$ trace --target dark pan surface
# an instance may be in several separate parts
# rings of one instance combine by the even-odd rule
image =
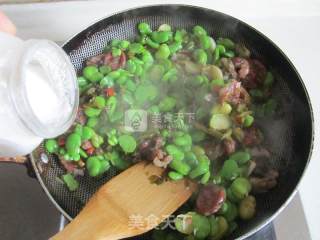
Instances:
[[[149,22],[153,29],[163,23],[167,23],[176,28],[185,28],[189,30],[196,24],[203,25],[213,37],[229,37],[237,42],[243,42],[252,51],[254,56],[262,61],[276,73],[277,82],[274,94],[280,103],[280,111],[276,118],[271,121],[267,121],[261,125],[273,154],[273,163],[280,171],[279,185],[269,193],[257,196],[257,216],[251,221],[247,223],[242,223],[231,239],[245,237],[257,230],[272,219],[276,212],[283,207],[294,192],[309,161],[313,138],[313,122],[311,106],[304,86],[300,77],[293,66],[281,51],[267,38],[246,24],[234,18],[212,10],[190,6],[172,5],[161,5],[135,9],[113,15],[95,23],[74,37],[64,45],[64,49],[69,55],[77,71],[81,69],[86,58],[101,53],[107,42],[113,39],[133,39],[136,35],[136,24],[142,21]],[[33,153],[32,161],[39,179],[51,199],[64,214],[70,219],[76,216],[95,191],[103,184],[117,173],[114,169],[99,180],[86,176],[80,180],[80,189],[74,193],[70,193],[61,182],[56,179],[63,173],[63,169],[58,165],[57,159],[50,156],[49,164],[44,164],[41,160],[42,146]],[[138,237],[134,239],[151,239],[148,237]]]

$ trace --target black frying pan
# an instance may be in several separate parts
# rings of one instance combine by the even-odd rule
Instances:
[[[272,41],[250,26],[230,16],[208,9],[190,6],[178,5],[158,5],[133,9],[107,17],[93,24],[75,36],[64,44],[63,48],[69,55],[73,64],[77,71],[81,69],[86,58],[101,53],[106,43],[113,39],[133,39],[137,33],[136,28],[137,23],[144,21],[148,22],[154,28],[163,23],[167,23],[174,27],[185,28],[189,30],[196,24],[203,25],[212,36],[228,37],[238,42],[243,42],[252,52],[255,57],[262,60],[267,66],[272,68],[276,74],[277,82],[274,94],[280,103],[282,109],[277,118],[267,122],[262,126],[271,147],[273,155],[272,165],[281,171],[278,184],[272,191],[257,196],[257,215],[252,221],[240,223],[240,227],[229,239],[243,239],[257,231],[272,220],[288,203],[294,194],[298,184],[308,164],[310,158],[313,140],[313,116],[310,101],[304,85],[299,75],[293,65],[284,54]],[[39,181],[51,200],[64,215],[70,220],[75,217],[97,189],[116,174],[116,170],[109,171],[103,178],[97,180],[85,175],[80,181],[80,189],[75,192],[69,192],[63,184],[56,179],[65,172],[53,156],[49,156],[50,162],[45,162],[46,154],[41,145],[31,156],[31,161]],[[134,239],[151,239],[146,235]]]

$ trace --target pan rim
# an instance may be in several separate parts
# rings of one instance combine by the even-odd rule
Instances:
[[[291,61],[287,56],[271,39],[261,32],[255,28],[243,21],[230,15],[209,8],[185,4],[152,4],[148,5],[138,6],[115,12],[109,15],[100,18],[94,21],[87,25],[84,29],[70,37],[69,39],[65,41],[61,47],[65,50],[65,47],[75,38],[81,34],[85,33],[88,29],[101,22],[108,18],[134,10],[149,8],[160,7],[184,7],[214,12],[228,18],[239,22],[247,27],[254,32],[259,35],[275,48],[287,62],[298,78],[300,84],[305,95],[308,106],[310,113],[310,122],[311,126],[310,137],[310,143],[307,161],[300,177],[294,189],[284,203],[266,220],[257,226],[246,233],[235,239],[236,240],[243,240],[249,237],[263,228],[275,219],[289,204],[297,192],[302,180],[303,179],[310,164],[311,159],[313,150],[315,129],[314,128],[314,117],[312,105],[307,89],[299,73]],[[38,169],[35,162],[34,155],[30,153],[30,158],[38,180],[43,189],[50,200],[59,211],[61,213],[70,221],[73,219],[57,202],[51,194],[44,183],[41,177]]]

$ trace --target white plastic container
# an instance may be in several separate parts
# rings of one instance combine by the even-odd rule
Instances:
[[[13,36],[4,33],[0,33],[0,156],[13,157],[11,156],[24,155],[30,153],[39,145],[44,138],[53,138],[65,132],[71,125],[75,118],[78,105],[79,93],[75,71],[66,53],[58,46],[54,43],[46,40],[33,40],[23,41]]]

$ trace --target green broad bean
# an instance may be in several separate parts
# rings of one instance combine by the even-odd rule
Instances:
[[[160,101],[159,106],[160,111],[163,112],[168,112],[172,110],[173,110],[176,105],[176,99],[172,97],[166,96],[168,97],[166,97]]]
[[[120,43],[121,40],[115,39],[114,38],[111,42],[111,46],[113,47],[117,47]]]
[[[209,49],[211,46],[211,42],[210,37],[205,35],[200,35],[202,36],[199,36],[200,47],[205,50]]]
[[[130,52],[134,54],[141,54],[145,50],[142,44],[138,43],[133,43],[129,45],[129,52]]]
[[[158,31],[169,31],[167,32],[171,31],[171,26],[167,24],[163,24],[159,26]]]
[[[217,43],[218,44],[223,46],[227,49],[230,50],[234,50],[235,48],[235,44],[231,39],[227,38],[218,38]]]
[[[100,160],[100,168],[99,175],[100,175],[107,171],[111,166],[109,162],[110,161],[108,161],[104,159],[105,160]]]
[[[188,146],[192,145],[192,139],[190,135],[188,134],[184,134],[184,135],[177,137],[174,138],[173,143],[178,146]]]
[[[184,38],[184,36],[188,33],[184,30],[178,30],[175,32],[174,39],[176,42],[182,43],[182,42]]]
[[[193,53],[194,58],[197,63],[204,65],[207,63],[207,59],[208,59],[206,52],[202,49],[196,49]]]
[[[140,77],[142,75],[143,71],[143,69],[141,65],[137,65],[135,73],[135,75]]]
[[[231,58],[235,57],[235,53],[232,51],[228,50],[222,55],[229,58]]]
[[[104,108],[106,103],[106,101],[104,97],[100,96],[96,96],[93,100],[92,102],[92,106],[97,108],[100,109]]]
[[[134,74],[136,70],[137,66],[136,68],[136,64],[133,60],[129,59],[126,63],[126,68],[130,73]]]
[[[108,76],[106,76],[102,78],[99,84],[100,84],[101,87],[112,87],[114,84],[114,80]]]
[[[228,202],[228,207],[226,213],[224,215],[225,219],[229,222],[231,222],[235,220],[237,218],[238,214],[238,210],[236,205],[230,202]]]
[[[223,215],[227,212],[229,204],[228,206],[228,202],[224,202],[221,207],[217,213],[219,215]]]
[[[199,86],[203,84],[205,80],[204,79],[203,75],[196,75],[198,76],[194,76],[196,77],[192,79],[192,85],[197,86]]]
[[[135,91],[137,87],[135,82],[131,80],[128,80],[125,85],[125,87],[128,91],[133,92]],[[132,96],[132,100],[131,104],[133,104],[133,98]]]
[[[79,153],[82,158],[88,158],[88,154],[82,149],[80,147],[80,152]]]
[[[184,178],[184,175],[181,174],[175,171],[170,171],[168,174],[168,175],[170,179],[175,181],[180,180]]]
[[[211,240],[220,240],[225,236],[227,232],[229,227],[228,224],[227,220],[223,217],[222,216],[218,216],[216,219],[216,223],[211,224],[212,227],[213,226],[213,224],[217,224],[217,227],[215,228],[219,229],[215,231],[211,231]],[[211,226],[211,230],[212,228]],[[212,234],[213,233],[215,234]]]
[[[206,134],[202,131],[198,130],[194,130],[191,135],[192,135],[192,141],[195,142],[199,142],[203,141],[206,137]]]
[[[243,122],[243,126],[245,127],[249,127],[253,124],[254,120],[254,117],[250,115],[246,115]]]
[[[210,128],[220,131],[218,130],[225,130],[229,129],[232,125],[232,124],[231,120],[229,116],[225,114],[213,114],[210,120],[210,124],[209,122]]]
[[[129,79],[130,78],[126,75],[121,75],[116,81],[118,85],[123,86]]]
[[[251,158],[250,154],[248,152],[244,151],[238,151],[234,153],[228,158],[235,161],[240,165],[243,165],[247,163]]]
[[[130,135],[121,135],[118,140],[120,146],[125,153],[131,153],[135,151],[137,144],[135,138]]]
[[[223,79],[223,75],[222,71],[218,66],[214,65],[208,65],[203,68],[203,71],[207,76],[210,80]]]
[[[237,178],[236,178],[231,185],[231,187],[230,187],[232,192],[236,198],[241,199],[245,198],[249,193],[251,190],[251,185],[248,179],[241,177]]]
[[[165,82],[167,82],[177,75],[178,72],[176,68],[173,68],[171,69],[164,74],[161,80]]]
[[[156,52],[155,55],[156,60],[157,59],[167,59],[170,55],[170,50],[167,44],[163,43],[163,45],[162,43]]]
[[[112,96],[108,98],[106,102],[106,107],[108,115],[108,116],[113,115],[116,109],[117,104],[117,100],[115,96]]]
[[[169,49],[171,54],[173,54],[182,49],[182,45],[181,42],[176,42],[169,44]]]
[[[186,174],[187,176],[191,169],[191,167],[190,166],[182,161],[177,159],[178,158],[174,158],[174,155],[173,157],[172,155],[173,159],[170,163],[169,166],[176,171],[181,174],[185,176]]]
[[[127,161],[120,157],[119,153],[115,151],[113,151],[113,152],[105,154],[105,158],[109,160],[113,166],[120,170],[122,170],[127,169],[130,165],[129,161]]]
[[[156,82],[159,81],[160,81],[164,74],[165,70],[165,69],[162,65],[158,64],[154,64],[156,65],[151,66],[148,72],[149,79]]]
[[[77,78],[77,79],[79,87],[84,87],[88,85],[88,83],[87,79],[82,76],[80,77]]]
[[[86,162],[86,167],[90,176],[93,177],[95,177],[99,175],[100,174],[101,164],[101,160],[96,156],[91,156],[93,157],[89,157]]]
[[[211,114],[220,114],[229,115],[232,111],[232,106],[226,102],[221,103],[223,104],[218,104],[214,106],[211,112],[213,113]]]
[[[199,239],[203,239],[210,235],[211,228],[210,223],[207,217],[201,215],[196,213],[195,213],[193,214],[192,215],[192,221],[193,233],[195,237]]]
[[[146,44],[150,47],[156,49],[158,49],[160,46],[160,44],[154,41],[150,38],[147,38],[146,40]]]
[[[192,215],[194,214],[187,213],[185,214],[181,214],[176,217],[174,221],[176,229],[181,233],[186,234],[192,234],[194,229],[193,230],[192,219]]]
[[[210,171],[206,172],[208,173],[203,174],[203,175],[200,181],[201,184],[205,184],[208,183],[209,180],[211,175]]]
[[[81,137],[80,135],[76,133],[73,133],[69,135],[66,140],[66,148],[67,152],[70,157],[77,156],[75,155],[79,154],[81,143]]]
[[[57,141],[54,139],[49,139],[45,141],[45,146],[46,150],[50,153],[56,153],[59,149],[59,147]]]
[[[193,147],[192,145],[192,151],[196,156],[198,158],[203,155],[205,155],[205,151],[202,147],[198,145],[194,145]]]
[[[245,220],[249,220],[253,218],[256,212],[256,201],[255,197],[248,195],[250,196],[248,196],[242,200],[241,201],[239,207],[239,215],[241,219]]]
[[[77,180],[76,180],[72,174],[68,173],[69,174],[62,175],[62,179],[63,181],[66,185],[69,190],[70,191],[74,191],[78,189],[79,188],[79,184]]]
[[[104,75],[106,75],[112,71],[111,67],[109,66],[104,65],[99,67],[99,72],[103,74]]]
[[[264,81],[264,86],[268,88],[272,86],[274,82],[274,77],[272,73],[271,72],[267,72],[266,77]]]
[[[214,87],[223,87],[224,85],[224,80],[222,79],[215,79],[211,81],[211,86]]]
[[[151,37],[153,41],[156,41],[154,42],[161,44],[159,43],[164,43],[168,41],[170,37],[170,32],[165,31],[161,31],[159,32],[152,32]]]
[[[189,151],[185,153],[184,161],[193,169],[194,168],[198,165],[198,160],[196,156],[193,152]]]
[[[65,155],[66,154],[66,150],[64,148],[60,148],[58,152],[59,152],[60,155]]]
[[[99,120],[97,117],[90,117],[87,122],[86,124],[87,126],[92,128],[96,126],[98,124]]]
[[[184,153],[177,147],[174,145],[170,144],[165,147],[165,148],[167,152],[174,160],[181,161],[184,159]]]
[[[114,146],[118,144],[118,140],[116,136],[114,135],[112,135],[108,137],[108,141],[109,145]]]
[[[112,56],[115,57],[119,57],[120,56],[122,52],[121,49],[114,47],[112,49]]]
[[[152,55],[149,51],[145,51],[142,55],[142,60],[144,64],[150,64],[154,62],[154,59]]]
[[[113,71],[112,71],[106,75],[108,76],[106,77],[112,78],[110,79],[114,80],[118,79],[121,75],[121,71],[117,70]]]
[[[82,135],[83,126],[79,124],[76,124],[75,128],[74,129],[74,133],[76,133],[80,135],[81,137]]]
[[[199,37],[203,35],[207,35],[207,34],[206,30],[202,27],[198,25],[196,26],[194,26],[192,30],[195,36],[196,35],[198,37]]]
[[[120,49],[125,50],[129,47],[130,43],[129,41],[125,40],[121,40],[118,46],[119,46]]]
[[[94,134],[94,130],[91,128],[87,126],[84,126],[82,132],[82,140],[87,140],[91,139]]]
[[[190,172],[189,177],[192,179],[194,179],[201,175],[206,174],[210,169],[210,161],[207,156],[203,155],[198,157],[198,162],[199,162],[196,168],[195,168]]]
[[[96,66],[90,65],[92,66],[86,66],[83,70],[83,76],[87,79],[92,82],[96,82],[101,80],[103,78],[103,74],[99,72],[98,68]]]
[[[93,134],[92,138],[91,136],[91,142],[92,144],[95,148],[99,148],[104,142],[103,136],[102,138],[101,136],[97,134]]]
[[[142,22],[138,24],[138,29],[141,34],[150,34],[152,31],[149,24],[145,22]]]
[[[101,109],[97,109],[92,107],[88,107],[86,108],[85,108],[84,112],[86,116],[91,117],[98,117],[100,115],[101,111]]]
[[[231,159],[232,160],[227,160],[225,161],[221,170],[221,176],[226,179],[229,180],[231,180],[235,178],[239,175],[239,169],[238,165],[236,161]]]

